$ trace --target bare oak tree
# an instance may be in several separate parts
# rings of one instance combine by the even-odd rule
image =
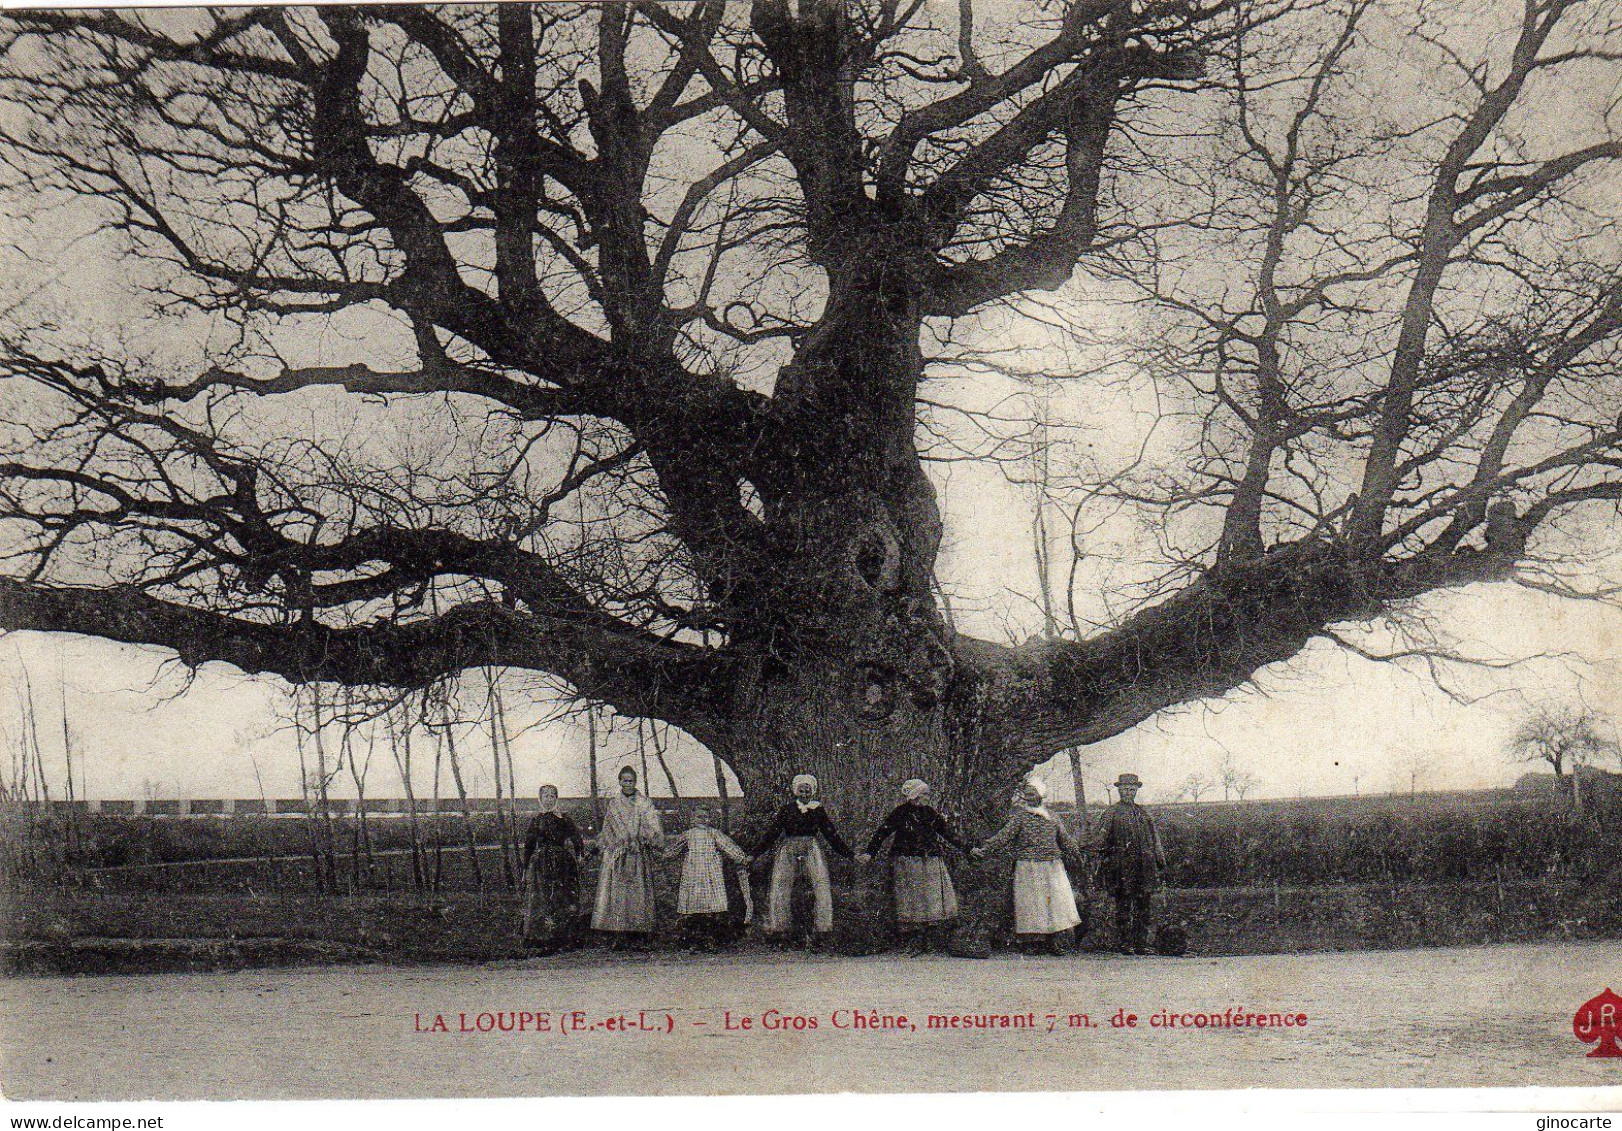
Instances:
[[[1201,774],[1191,774],[1182,783],[1177,794],[1177,799],[1198,803],[1206,794],[1211,792],[1215,785],[1211,779]]]
[[[1017,5],[761,0],[738,3],[8,13],[0,95],[9,188],[118,242],[151,313],[210,328],[194,369],[39,318],[7,338],[4,397],[22,409],[0,437],[0,626],[94,634],[301,682],[414,688],[473,667],[536,671],[620,713],[681,726],[727,761],[758,803],[787,772],[808,767],[837,792],[920,773],[949,794],[999,803],[1017,776],[1059,750],[1116,735],[1165,707],[1234,688],[1337,622],[1369,618],[1438,588],[1521,576],[1553,585],[1544,533],[1622,497],[1615,355],[1622,291],[1593,180],[1622,155],[1609,115],[1550,114],[1568,84],[1611,85],[1622,39],[1604,5],[1555,0],[1487,4],[1473,24],[1416,5],[1298,0],[1033,0]],[[1106,631],[1008,648],[955,631],[934,586],[943,525],[920,441],[921,384],[986,307],[1065,287],[1078,270],[1152,310],[1157,373],[1183,381],[1200,436],[1148,480],[1113,473],[1087,504],[1159,507],[1175,567]],[[1399,61],[1451,76],[1410,115],[1385,111],[1380,84]],[[1181,122],[1215,122],[1200,152]]]

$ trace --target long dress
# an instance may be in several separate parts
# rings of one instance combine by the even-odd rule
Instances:
[[[833,930],[833,911],[830,876],[818,837],[826,840],[833,851],[846,858],[852,858],[855,854],[842,838],[820,802],[789,801],[779,809],[771,824],[754,846],[751,854],[759,858],[775,844],[765,929],[773,934],[785,934],[793,929],[792,895],[795,883],[802,874],[809,880],[813,894],[813,925],[815,933],[824,934]]]
[[[748,858],[732,839],[720,831],[706,826],[689,828],[674,840],[666,853],[668,857],[684,856],[678,893],[677,912],[682,915],[710,915],[728,913],[730,906],[726,883],[723,856],[737,865],[745,864]]]
[[[534,945],[554,945],[568,938],[574,931],[579,903],[579,858],[583,851],[583,841],[577,828],[567,816],[554,812],[537,814],[528,828],[524,851],[522,938]]]
[[[631,796],[617,795],[608,804],[599,841],[602,857],[591,927],[598,931],[642,933],[651,931],[655,924],[654,881],[656,852],[663,848],[663,832],[658,812],[647,797],[638,794]]]
[[[1015,933],[1025,935],[1050,935],[1073,928],[1081,921],[1070,882],[1064,866],[1063,852],[1073,847],[1073,841],[1058,822],[1045,810],[1020,806],[1005,826],[982,846],[989,852],[1009,845],[1017,849],[1013,876]]]
[[[964,852],[965,847],[938,811],[928,805],[905,800],[893,809],[870,838],[865,851],[870,855],[876,854],[888,838],[894,837],[891,855],[896,916],[903,928],[951,921],[958,915],[958,901],[949,873],[941,856],[941,845],[943,841]]]

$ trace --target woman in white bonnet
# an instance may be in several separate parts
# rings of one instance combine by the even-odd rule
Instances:
[[[929,937],[958,916],[958,902],[951,878],[942,858],[942,842],[964,853],[968,847],[956,836],[943,816],[928,802],[930,787],[922,779],[912,778],[901,784],[902,801],[890,812],[871,837],[861,858],[864,862],[879,851],[886,840],[892,837],[891,856],[896,918],[904,945],[918,951],[943,940]]]
[[[1013,881],[1015,933],[1026,946],[1041,946],[1054,954],[1064,954],[1066,938],[1081,920],[1064,863],[1064,855],[1076,851],[1075,842],[1045,805],[1046,786],[1034,776],[1027,779],[1016,799],[1016,810],[1004,828],[971,853],[977,858],[1008,846],[1015,850]]]
[[[779,808],[768,828],[749,853],[758,860],[775,845],[765,930],[782,939],[793,929],[792,899],[794,884],[804,874],[811,884],[814,902],[813,932],[808,941],[815,949],[833,930],[833,910],[830,877],[818,837],[841,856],[854,859],[854,852],[841,837],[816,795],[819,786],[814,776],[802,773],[792,778],[792,798]]]

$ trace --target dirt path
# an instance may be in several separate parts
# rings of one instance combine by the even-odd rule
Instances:
[[[1622,945],[1610,942],[1242,958],[1140,959],[1094,956],[1065,959],[717,958],[701,961],[592,956],[472,968],[347,967],[204,975],[13,979],[0,983],[4,1092],[12,1098],[283,1098],[627,1093],[1401,1086],[1622,1085],[1622,1060],[1586,1059],[1570,1028],[1574,1009],[1607,986],[1622,986]],[[1169,1029],[1151,1024],[1159,1010],[1307,1015],[1306,1027]],[[928,1014],[1026,1016],[1035,1027],[1003,1030],[928,1028]],[[910,1029],[851,1029],[855,1010],[906,1016]],[[816,1029],[768,1029],[769,1011],[815,1019]],[[483,1012],[530,1031],[472,1033]],[[1133,1029],[1112,1026],[1117,1009],[1139,1017]],[[537,1033],[523,1014],[546,1015],[549,1031]],[[429,1032],[438,1016],[449,1032]]]

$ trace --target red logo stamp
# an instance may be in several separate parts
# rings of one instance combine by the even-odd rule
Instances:
[[[1618,1044],[1618,1038],[1622,1036],[1622,999],[1608,987],[1604,991],[1579,1007],[1573,1018],[1573,1029],[1575,1037],[1584,1043],[1597,1045],[1593,1051],[1587,1054],[1589,1058],[1622,1057],[1622,1048]]]

